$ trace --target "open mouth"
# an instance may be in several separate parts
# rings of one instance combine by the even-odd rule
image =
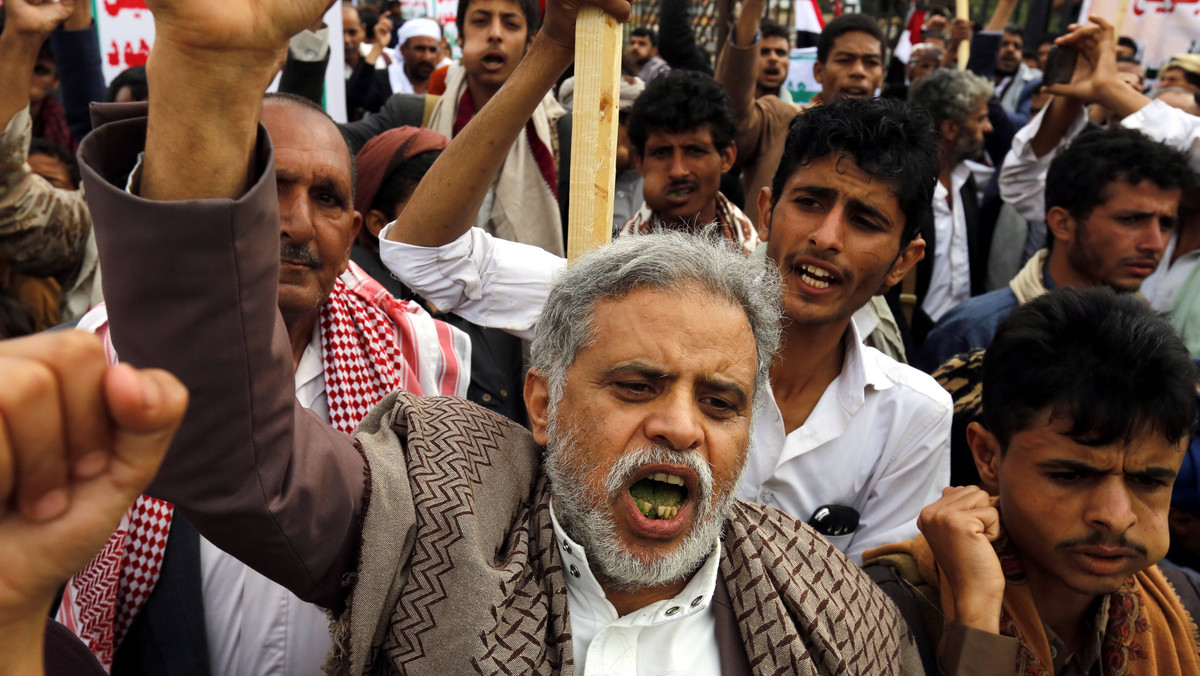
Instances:
[[[656,520],[673,520],[678,517],[680,510],[688,500],[688,491],[683,478],[675,475],[660,472],[645,477],[633,483],[629,488],[629,492],[639,512],[646,518]]]
[[[837,282],[837,278],[825,270],[810,264],[802,264],[795,268],[802,281],[812,287],[818,289],[825,289]]]
[[[484,55],[481,60],[484,65],[493,68],[498,68],[504,65],[506,61],[505,57],[501,54],[492,52]]]
[[[692,184],[679,184],[668,187],[664,194],[670,199],[675,200],[682,200],[688,198],[696,191],[696,187]]]

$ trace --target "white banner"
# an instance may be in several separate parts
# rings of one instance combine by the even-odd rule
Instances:
[[[1131,0],[1118,34],[1134,38],[1142,49],[1142,65],[1151,70],[1159,68],[1173,55],[1183,53],[1200,53],[1200,4],[1195,0]],[[1090,14],[1099,15],[1116,26],[1121,0],[1085,0],[1082,8],[1080,21],[1085,22]]]
[[[154,22],[144,0],[91,0],[99,38],[102,62],[102,71],[106,85],[127,68],[146,64],[154,40]],[[325,108],[336,121],[346,122],[344,57],[341,39],[342,34],[341,3],[335,3],[324,16],[332,43],[325,81]],[[278,83],[273,83],[269,90],[276,89]]]
[[[799,104],[808,104],[814,96],[821,91],[821,86],[815,79],[812,66],[816,63],[817,47],[793,48],[790,53],[788,76],[783,86],[790,94],[793,102]]]

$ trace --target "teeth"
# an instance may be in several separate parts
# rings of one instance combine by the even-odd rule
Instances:
[[[659,519],[663,519],[667,513],[669,508],[661,505],[657,506],[657,515]]]
[[[666,482],[674,485],[683,486],[685,483],[682,477],[677,476],[673,475],[666,475]]]
[[[804,281],[815,288],[822,289],[829,287],[833,277],[824,271],[810,265],[801,265],[800,270]]]
[[[685,485],[683,478],[665,473],[659,473],[651,474],[649,478],[655,481],[674,485],[683,486]]]

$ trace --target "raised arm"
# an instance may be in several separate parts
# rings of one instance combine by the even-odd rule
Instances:
[[[739,164],[747,164],[758,155],[765,115],[763,109],[757,105],[755,96],[758,36],[759,28],[765,4],[764,0],[745,0],[732,35],[732,43],[723,45],[718,62],[715,79],[725,87],[736,117],[738,154]]]
[[[70,2],[34,6],[26,0],[12,0],[7,4],[8,18],[0,38],[0,259],[24,274],[56,277],[64,283],[80,265],[91,222],[82,194],[75,190],[58,189],[31,171],[26,163],[33,122],[28,112],[31,76],[38,49],[57,24],[72,11]]]
[[[366,466],[350,439],[301,408],[295,399],[291,350],[277,307],[280,239],[277,190],[270,141],[257,125],[261,97],[287,39],[320,16],[328,0],[228,0],[217,5],[205,0],[151,0],[157,37],[147,70],[150,83],[149,120],[123,119],[98,127],[83,144],[81,159],[105,275],[111,339],[122,359],[138,367],[155,366],[176,374],[193,395],[188,414],[148,494],[173,502],[211,542],[310,601],[336,608],[341,603],[343,573],[353,568],[359,534],[356,519],[362,506]],[[135,164],[145,134],[145,161],[127,193],[123,177]]]
[[[90,1],[76,0],[73,12],[63,23],[60,29],[52,32],[49,38],[61,83],[61,93],[68,123],[72,135],[78,142],[91,130],[89,103],[103,101],[105,97],[105,84],[102,73],[100,48],[97,31],[93,24],[92,5]]]

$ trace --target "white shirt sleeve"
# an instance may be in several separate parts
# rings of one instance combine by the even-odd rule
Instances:
[[[1155,100],[1121,122],[1122,126],[1140,131],[1151,138],[1186,153],[1193,169],[1200,171],[1200,119],[1168,105],[1161,101]]]
[[[552,286],[555,275],[566,266],[566,260],[535,246],[499,239],[477,228],[473,228],[454,241],[439,247],[422,247],[387,240],[392,223],[380,232],[380,255],[383,262],[398,279],[442,312],[451,312],[481,326],[502,329],[523,339],[532,339],[537,319]]]
[[[1037,157],[1030,146],[1031,140],[1039,130],[1049,105],[1047,105],[1024,127],[1015,135],[1011,148],[1005,159],[999,178],[999,188],[1002,199],[1016,209],[1020,216],[1028,220],[1041,221],[1045,220],[1045,182],[1049,165],[1061,148],[1067,144],[1087,126],[1087,111],[1081,111],[1059,145],[1042,157]]]

